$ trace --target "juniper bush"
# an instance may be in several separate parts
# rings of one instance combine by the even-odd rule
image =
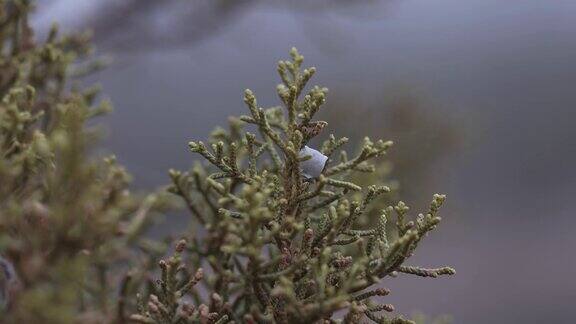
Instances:
[[[355,323],[366,320],[378,323],[410,323],[401,317],[390,317],[381,314],[394,311],[393,305],[377,303],[373,297],[385,296],[390,292],[379,285],[383,279],[403,274],[434,278],[456,273],[451,267],[429,269],[405,264],[423,238],[439,224],[438,212],[445,199],[445,195],[434,195],[429,208],[412,221],[409,216],[409,208],[401,201],[380,211],[374,227],[361,227],[371,204],[390,191],[388,187],[376,184],[363,187],[348,180],[352,174],[374,172],[375,168],[371,161],[385,154],[392,145],[389,141],[364,139],[354,156],[341,149],[349,140],[331,135],[321,146],[319,152],[307,146],[312,138],[320,134],[326,122],[313,120],[326,100],[327,89],[319,86],[307,87],[316,68],[302,68],[303,58],[294,47],[290,52],[291,60],[279,61],[277,69],[282,82],[276,88],[282,106],[267,108],[260,107],[253,92],[246,89],[243,98],[250,114],[230,119],[228,130],[217,128],[210,136],[207,142],[195,141],[189,143],[189,149],[207,161],[188,172],[170,170],[172,185],[169,190],[183,199],[202,230],[191,234],[190,265],[195,268],[208,267],[205,289],[218,295],[225,307],[208,310],[215,311],[214,320],[253,323],[311,323],[332,322]],[[162,323],[174,317],[171,313],[162,320],[150,308],[135,317],[143,322]],[[310,176],[307,163],[311,158],[324,165],[323,155],[328,159],[318,175]],[[176,309],[179,303],[176,297],[157,308]],[[176,289],[171,294],[182,296]],[[158,299],[150,299],[153,306]]]
[[[101,158],[91,150],[99,135],[91,120],[111,109],[107,102],[99,99],[97,87],[81,87],[74,81],[102,66],[93,56],[88,34],[61,35],[55,25],[42,41],[37,39],[28,21],[33,4],[27,0],[0,0],[0,323],[8,323],[338,323],[410,323],[399,316],[389,316],[395,306],[385,302],[390,291],[382,286],[386,279],[405,274],[432,278],[455,273],[449,266],[431,269],[405,264],[425,236],[440,223],[438,212],[446,197],[435,194],[429,208],[413,220],[405,203],[401,202],[380,208],[390,189],[384,185],[350,181],[354,175],[378,172],[382,164],[372,164],[389,150],[393,143],[365,138],[353,155],[343,150],[348,139],[324,134],[326,123],[314,118],[326,100],[327,88],[307,85],[317,70],[302,67],[303,57],[293,48],[290,60],[278,62],[278,70],[282,83],[276,88],[282,106],[262,109],[249,89],[243,95],[249,114],[230,119],[228,129],[217,128],[206,142],[189,142],[190,149],[206,160],[188,172],[171,170],[168,192],[184,202],[198,227],[184,235],[171,250],[170,241],[155,241],[144,235],[156,216],[170,205],[166,190],[143,195],[130,192],[130,176],[114,157]],[[318,148],[312,144],[319,138],[327,138]]]
[[[88,121],[110,109],[109,103],[97,99],[98,87],[82,88],[70,82],[98,68],[100,63],[90,58],[91,48],[88,34],[60,35],[56,25],[48,32],[45,40],[37,40],[29,23],[29,14],[33,7],[29,0],[0,1],[0,251],[1,257],[0,282],[0,323],[27,323],[126,322],[122,293],[116,288],[128,279],[122,265],[138,263],[134,250],[148,247],[142,234],[150,221],[149,214],[164,204],[163,194],[144,196],[130,194],[129,188],[130,176],[114,157],[100,158],[91,154],[90,148],[99,135],[97,129],[87,126]]]

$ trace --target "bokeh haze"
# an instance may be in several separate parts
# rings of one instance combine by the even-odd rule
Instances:
[[[572,323],[576,317],[576,235],[576,190],[576,109],[576,0],[512,0],[270,1],[163,1],[41,0],[33,24],[45,31],[52,21],[60,21],[64,29],[93,28],[99,53],[111,55],[115,63],[89,80],[101,82],[105,94],[114,102],[115,112],[102,121],[109,131],[103,148],[116,154],[135,176],[138,188],[155,188],[168,182],[167,168],[187,169],[196,157],[187,150],[188,140],[205,138],[213,126],[225,124],[227,116],[245,113],[241,97],[244,87],[253,89],[263,106],[277,105],[275,64],[295,45],[305,57],[305,63],[319,69],[314,83],[331,88],[327,106],[320,116],[331,122],[330,130],[346,137],[380,130],[394,139],[401,156],[398,180],[405,181],[407,200],[420,210],[435,191],[448,194],[443,226],[427,239],[412,263],[431,266],[450,265],[457,269],[456,276],[434,280],[397,278],[384,284],[393,290],[390,300],[400,312],[421,311],[429,315],[452,314],[455,323]],[[176,216],[165,221],[170,225],[183,222]],[[401,151],[404,137],[410,150]],[[414,171],[401,167],[407,162]]]

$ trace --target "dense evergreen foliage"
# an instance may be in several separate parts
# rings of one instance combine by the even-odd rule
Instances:
[[[428,269],[405,264],[425,236],[440,223],[438,212],[446,197],[435,194],[429,208],[412,220],[407,205],[400,201],[392,206],[375,203],[391,190],[382,184],[352,183],[354,173],[375,173],[392,142],[364,140],[352,156],[342,150],[348,138],[322,134],[327,123],[313,119],[326,100],[327,88],[307,86],[316,69],[302,69],[303,57],[294,49],[290,50],[291,60],[278,62],[281,84],[276,88],[282,106],[262,109],[249,89],[243,95],[250,114],[230,119],[228,130],[217,128],[205,142],[189,142],[189,148],[207,161],[186,172],[171,170],[168,190],[140,196],[129,192],[130,175],[111,157],[100,159],[89,151],[99,134],[87,121],[111,109],[107,101],[97,101],[98,89],[77,87],[72,81],[100,66],[91,56],[88,34],[60,36],[55,26],[44,40],[36,40],[29,24],[30,2],[25,0],[0,1],[0,231],[0,323],[233,323],[323,323],[342,322],[411,323],[400,316],[387,316],[395,307],[385,302],[390,291],[379,284],[383,279],[405,274],[434,278],[455,273],[450,267]],[[184,202],[198,227],[182,235],[172,252],[169,243],[152,241],[144,233],[153,216],[168,207],[170,198],[178,197]],[[309,142],[316,137],[328,139],[316,149]]]

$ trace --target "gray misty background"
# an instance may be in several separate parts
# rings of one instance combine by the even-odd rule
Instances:
[[[285,57],[290,46],[297,46],[309,64],[319,69],[315,82],[334,90],[321,117],[338,124],[337,135],[362,134],[364,124],[378,131],[396,127],[396,148],[402,149],[404,137],[414,140],[402,158],[421,169],[401,173],[400,180],[407,179],[407,199],[418,211],[435,191],[448,194],[443,227],[431,235],[411,263],[429,266],[454,265],[458,275],[447,279],[398,278],[385,283],[393,292],[389,299],[401,313],[420,311],[432,316],[451,313],[455,323],[573,323],[576,316],[576,235],[576,190],[576,0],[475,0],[261,1],[43,0],[33,23],[43,31],[53,21],[60,21],[64,29],[92,27],[99,52],[114,56],[114,64],[88,81],[98,81],[115,106],[115,112],[103,120],[108,133],[103,149],[114,152],[136,177],[136,187],[150,189],[168,183],[167,168],[187,169],[196,158],[187,149],[188,140],[205,138],[213,126],[225,124],[227,116],[245,113],[240,94],[248,87],[254,90],[263,106],[277,104],[274,92],[277,81],[274,64]],[[403,126],[385,119],[388,99],[406,95],[420,106],[413,114],[417,121]],[[183,215],[165,219],[173,229],[184,223]],[[338,120],[330,110],[332,106],[343,117]],[[453,127],[448,136],[435,136]]]

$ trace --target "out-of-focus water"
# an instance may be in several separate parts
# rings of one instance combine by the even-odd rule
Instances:
[[[305,56],[307,63],[319,69],[317,82],[330,88],[359,88],[376,95],[388,85],[406,84],[451,109],[438,113],[459,115],[475,139],[443,162],[450,166],[435,187],[449,196],[445,226],[431,236],[413,263],[427,266],[454,265],[459,273],[450,279],[425,280],[400,278],[386,283],[394,291],[390,299],[402,313],[417,310],[430,314],[452,313],[456,323],[572,323],[576,314],[573,304],[576,299],[575,217],[576,153],[576,25],[576,1],[508,0],[399,0],[386,4],[376,4],[369,11],[346,16],[346,8],[325,14],[305,13],[275,6],[255,5],[244,11],[217,33],[185,47],[116,53],[116,65],[97,76],[117,110],[104,121],[110,132],[105,144],[136,176],[138,186],[150,188],[167,182],[166,170],[171,167],[186,169],[194,158],[185,145],[190,139],[203,139],[213,126],[224,123],[228,115],[244,113],[241,95],[244,88],[253,88],[263,105],[275,105],[275,61],[285,57],[290,46],[296,45]],[[75,15],[71,1],[70,9],[44,13],[39,22]],[[103,47],[103,51],[114,52],[114,48]],[[429,197],[433,192],[420,192]]]

